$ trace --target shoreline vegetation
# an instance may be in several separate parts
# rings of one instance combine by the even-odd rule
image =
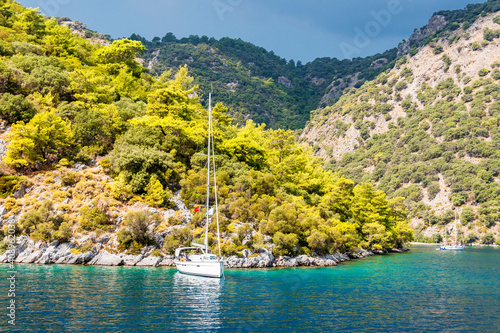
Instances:
[[[40,242],[36,243],[25,236],[20,236],[17,241],[17,245],[13,250],[7,251],[0,256],[0,263],[35,264],[49,265],[54,264],[92,265],[103,266],[130,266],[159,267],[164,266],[175,267],[173,255],[163,256],[153,256],[153,250],[136,255],[129,255],[121,253],[111,253],[105,250],[99,251],[95,249],[84,253],[76,253],[74,243],[60,243],[56,241],[49,244]],[[410,251],[407,247],[400,249],[390,249],[367,251],[362,249],[358,251],[317,256],[300,255],[295,257],[289,256],[275,256],[268,250],[262,249],[257,253],[253,253],[248,250],[244,250],[241,257],[232,255],[224,260],[225,268],[267,268],[280,267],[284,268],[299,267],[325,267],[336,266],[340,263],[354,259],[360,259],[375,255],[379,255],[391,253],[402,253]]]
[[[49,244],[35,243],[27,237],[19,237],[13,256],[8,250],[0,255],[0,267],[11,262],[18,264],[55,265],[72,265],[105,266],[169,267],[174,268],[174,256],[170,255],[155,256],[151,251],[135,255],[131,255],[123,253],[111,253],[104,250],[96,253],[94,250],[83,253],[76,253],[74,243],[59,243],[55,241]],[[411,252],[411,246],[417,245],[422,246],[439,246],[439,243],[410,242],[407,247],[399,249],[390,249],[367,251],[362,249],[358,251],[318,256],[301,255],[297,256],[274,256],[270,251],[263,249],[257,253],[253,253],[248,250],[244,251],[241,256],[231,256],[224,259],[225,267],[229,269],[272,268],[317,267],[331,267],[347,261],[366,258],[371,256],[395,253]],[[470,247],[487,247],[500,248],[498,245],[466,244]]]
[[[476,243],[468,243],[470,244],[465,244],[466,247],[500,247],[500,245],[492,244],[488,245]],[[410,242],[409,244],[410,246],[415,245],[438,246],[442,244],[443,243],[433,243],[415,242]]]

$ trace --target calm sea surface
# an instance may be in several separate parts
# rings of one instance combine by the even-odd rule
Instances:
[[[16,327],[7,324],[8,291],[7,266],[1,265],[0,299],[1,331],[38,332],[280,332],[500,332],[500,248],[468,248],[462,253],[438,251],[428,246],[413,246],[410,253],[378,256],[346,263],[332,268],[309,268],[254,270],[226,270],[226,280],[197,278],[178,274],[175,269],[162,268],[16,265]]]

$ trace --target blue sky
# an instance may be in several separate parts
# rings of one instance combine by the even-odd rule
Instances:
[[[27,7],[39,7],[43,14],[54,16],[66,16],[85,23],[89,29],[110,35],[114,38],[127,37],[134,32],[150,40],[155,36],[163,37],[167,32],[172,32],[179,38],[195,35],[219,38],[226,36],[245,40],[273,51],[278,55],[287,59],[300,60],[305,63],[319,57],[336,57],[340,59],[372,55],[394,47],[403,39],[409,37],[415,28],[419,28],[425,25],[432,14],[439,10],[464,8],[468,3],[485,2],[482,0],[283,0],[84,0],[17,0]],[[356,38],[361,32],[367,36],[361,44]]]

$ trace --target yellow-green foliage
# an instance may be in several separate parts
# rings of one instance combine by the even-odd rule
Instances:
[[[53,240],[58,240],[62,242],[68,241],[72,234],[71,224],[65,220],[62,215],[56,215],[52,201],[45,201],[37,210],[31,209],[21,217],[18,224],[21,232],[27,234],[34,240],[43,240],[49,242]]]
[[[152,176],[149,183],[145,189],[146,193],[144,197],[144,201],[150,205],[154,207],[169,207],[169,199],[173,196],[169,189],[164,189],[163,185],[160,182],[157,178]]]
[[[123,180],[123,177],[120,177],[110,184],[109,185],[109,190],[111,195],[114,199],[119,200],[125,202],[131,199],[134,195],[132,191],[131,186],[127,184],[125,180]]]
[[[81,180],[81,181],[77,183],[73,189],[73,196],[78,199],[81,200],[92,198],[98,195],[99,193],[98,183],[95,181],[89,181]]]
[[[29,186],[29,182],[27,178],[24,177],[3,175],[0,174],[0,198],[6,198],[6,197],[11,195],[22,187],[24,186],[25,187]]]
[[[17,213],[20,209],[19,205],[16,199],[14,198],[7,198],[4,202],[3,204],[4,208],[13,213]]]
[[[61,182],[63,186],[71,186],[75,184],[79,181],[80,176],[78,173],[70,172],[66,172],[61,178]]]
[[[173,216],[169,217],[168,220],[168,224],[171,225],[177,225],[182,224],[184,220],[182,216],[182,212],[180,211],[176,211]],[[197,214],[197,216],[200,216],[202,214]]]
[[[138,212],[136,211],[131,211],[125,216],[124,223],[125,226],[118,232],[117,239],[120,244],[119,249],[126,250],[132,245],[132,252],[135,252],[138,248],[139,250],[144,246],[155,242],[154,241],[148,230],[149,225],[156,225],[161,222],[158,214],[152,214],[147,211]]]
[[[110,227],[111,221],[110,219],[102,208],[96,206],[92,207],[86,205],[80,210],[81,218],[80,223],[80,227],[85,230],[92,230],[105,229]]]
[[[14,167],[18,168],[34,164],[38,162],[45,162],[49,159],[55,161],[58,157],[68,153],[73,143],[73,134],[71,133],[69,124],[56,115],[50,112],[43,112],[35,115],[29,123],[25,124],[21,122],[13,125],[11,131],[8,135],[9,142],[7,155],[4,160],[8,164]]]
[[[72,196],[71,195],[68,191],[55,191],[52,195],[52,200],[57,203],[58,202],[60,202]]]

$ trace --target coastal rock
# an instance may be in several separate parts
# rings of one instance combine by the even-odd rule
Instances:
[[[26,193],[26,187],[25,185],[21,185],[20,189],[19,189],[12,194],[12,197],[19,199],[23,197]]]
[[[244,249],[242,252],[242,257],[244,258],[248,258],[252,253],[249,249]]]
[[[258,266],[259,262],[259,258],[257,257],[254,257],[250,258],[244,258],[244,261],[242,267],[245,268],[253,268]]]
[[[162,260],[162,258],[160,257],[148,257],[141,260],[141,261],[136,264],[136,266],[148,266],[157,267]]]
[[[2,216],[6,214],[7,213],[7,209],[2,205],[0,205],[0,216]]]
[[[362,249],[359,251],[359,255],[364,258],[365,257],[372,256],[373,254],[372,252]]]
[[[327,266],[325,260],[324,260],[321,258],[311,258],[310,262],[311,266],[314,266],[323,267]]]
[[[83,256],[85,254],[80,254],[76,255],[72,253],[71,254],[67,259],[67,260],[62,263],[67,264],[71,264],[75,265],[78,264],[82,264],[84,263]]]
[[[245,260],[236,256],[232,256],[228,258],[227,258],[225,262],[224,263],[226,268],[242,268],[243,264]]]
[[[70,242],[66,243],[63,243],[57,246],[57,255],[62,256],[66,256],[70,254],[71,253],[71,249],[75,247],[76,246],[72,243],[68,243]]]
[[[24,256],[23,256],[22,260],[19,260],[19,262],[16,258],[16,262],[23,263],[33,263],[37,261],[43,254],[45,251],[45,249],[40,249],[42,250],[36,250],[31,253],[31,254]]]
[[[62,256],[55,260],[54,264],[75,264],[78,260],[78,256],[70,252],[69,254]]]
[[[119,266],[123,265],[125,261],[124,260],[123,258],[117,255],[108,253],[107,251],[103,251],[97,255],[91,260],[87,263],[90,265],[114,266]]]
[[[126,255],[122,257],[124,261],[124,265],[129,266],[134,266],[144,258],[142,254],[138,254],[140,255]]]
[[[82,264],[85,264],[91,261],[96,255],[94,252],[90,251],[80,255],[82,260]]]
[[[266,249],[260,249],[260,253],[258,257],[259,261],[257,267],[262,268],[267,267],[271,267],[273,266],[274,258],[273,254],[269,251]]]
[[[16,244],[15,252],[16,252],[15,256],[17,257],[20,253],[24,252],[28,247],[34,247],[34,242],[30,240],[28,236],[24,235],[24,236],[17,237]]]
[[[336,253],[332,255],[336,258],[337,258],[339,262],[342,262],[351,260],[348,255],[340,253]]]
[[[75,242],[77,242],[79,244],[83,244],[90,240],[91,240],[91,235],[85,235],[83,236]]]
[[[45,253],[34,263],[39,264],[41,264],[46,265],[51,263],[51,254],[49,253]]]
[[[103,234],[101,237],[96,240],[96,242],[101,244],[105,244],[110,240],[110,236],[107,234]]]
[[[333,255],[326,255],[321,257],[325,262],[326,266],[336,266],[340,260],[338,258]]]
[[[45,254],[41,257],[39,261],[44,264],[57,263],[65,263],[64,260],[68,258],[68,256],[72,254],[70,249],[74,247],[75,246],[71,243],[61,243],[63,244],[59,244],[53,251],[50,246],[49,248]]]
[[[50,264],[52,259],[55,255],[57,251],[58,241],[54,241],[56,242],[52,242],[41,256],[35,262],[35,263],[40,264]]]
[[[357,259],[362,257],[357,253],[353,252],[348,252],[347,255],[350,259]]]
[[[295,267],[299,264],[298,263],[296,258],[292,258],[286,257],[281,261],[279,266],[284,267]]]
[[[159,266],[166,266],[170,267],[175,266],[174,261],[173,259],[165,258],[159,263],[158,267]]]
[[[396,249],[398,248],[392,248],[394,249],[390,249],[389,252],[394,253],[402,253],[407,252],[410,250],[406,248]]]
[[[313,258],[310,258],[306,255],[301,255],[296,258],[298,266],[309,266],[313,260],[310,260]]]

